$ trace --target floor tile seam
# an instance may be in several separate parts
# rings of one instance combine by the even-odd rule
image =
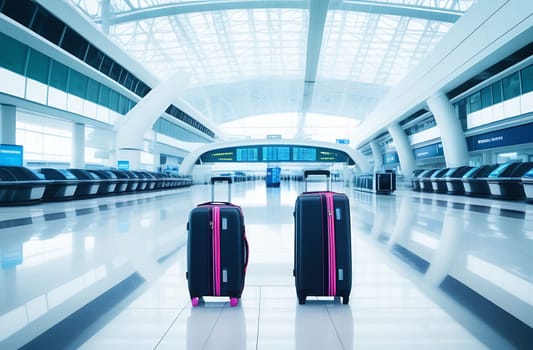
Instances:
[[[174,325],[180,317],[186,308],[187,308],[188,302],[189,301],[185,302],[183,306],[179,312],[176,316],[172,321],[165,331],[161,336],[155,345],[153,349],[156,350],[159,346],[170,330]]]
[[[263,287],[259,286],[259,295],[258,314],[257,319],[256,338],[256,344],[255,349],[258,350],[259,346],[259,342],[260,326],[261,310],[262,292],[262,288]]]
[[[213,333],[213,331],[217,325],[224,309],[226,308],[228,302],[226,302],[225,305],[219,308],[217,308],[218,310],[217,316],[214,323],[209,331],[208,335],[205,340],[201,347],[201,349],[206,349],[208,342],[209,344],[209,339],[212,337]]]
[[[343,341],[335,323],[328,307],[326,306],[324,307],[334,329],[342,349],[345,350],[346,348],[344,345]]]

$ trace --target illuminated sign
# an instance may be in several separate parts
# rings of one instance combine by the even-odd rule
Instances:
[[[322,147],[287,145],[258,145],[254,146],[231,147],[209,151],[204,153],[199,157],[199,161],[203,163],[228,162],[330,162],[347,163],[354,166],[355,163],[346,152]]]
[[[118,160],[117,163],[117,169],[120,170],[129,170],[130,165],[128,160]]]
[[[0,165],[11,166],[23,166],[23,146],[17,145],[4,144],[0,144]]]

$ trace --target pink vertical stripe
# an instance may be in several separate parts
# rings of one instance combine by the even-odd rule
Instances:
[[[213,248],[213,270],[214,292],[214,296],[219,296],[221,287],[220,278],[220,208],[216,206],[212,206],[212,214],[213,230],[212,234]]]
[[[329,276],[329,296],[336,296],[336,258],[335,235],[333,193],[326,193],[327,216],[328,224],[328,236]]]

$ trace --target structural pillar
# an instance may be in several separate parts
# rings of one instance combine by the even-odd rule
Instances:
[[[74,123],[72,129],[72,153],[71,166],[74,168],[78,168],[83,169],[85,166],[85,125],[81,123]]]
[[[16,107],[12,105],[0,105],[0,144],[16,144]]]
[[[447,167],[455,167],[467,165],[469,160],[466,140],[460,122],[455,113],[452,105],[445,94],[441,92],[439,92],[429,98],[426,102],[430,110],[434,116],[440,131],[442,144]]]
[[[373,154],[374,162],[374,167],[373,172],[375,173],[383,170],[383,156],[379,147],[379,145],[377,141],[373,141],[369,143]]]
[[[402,129],[398,123],[394,123],[388,127],[388,131],[392,138],[398,155],[403,176],[410,176],[411,172],[416,169],[416,163],[413,151],[409,142],[409,140],[403,129]]]

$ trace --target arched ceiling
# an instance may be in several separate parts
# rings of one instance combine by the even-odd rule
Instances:
[[[460,16],[473,4],[476,0],[384,0],[378,1],[356,0],[193,0],[181,1],[157,0],[69,0],[81,11],[97,24],[121,47],[161,80],[179,70],[187,72],[192,80],[181,97],[205,117],[219,124],[254,115],[284,112],[293,112],[299,115],[299,134],[304,135],[306,113],[320,113],[364,120],[387,91],[396,85],[432,50]]]

